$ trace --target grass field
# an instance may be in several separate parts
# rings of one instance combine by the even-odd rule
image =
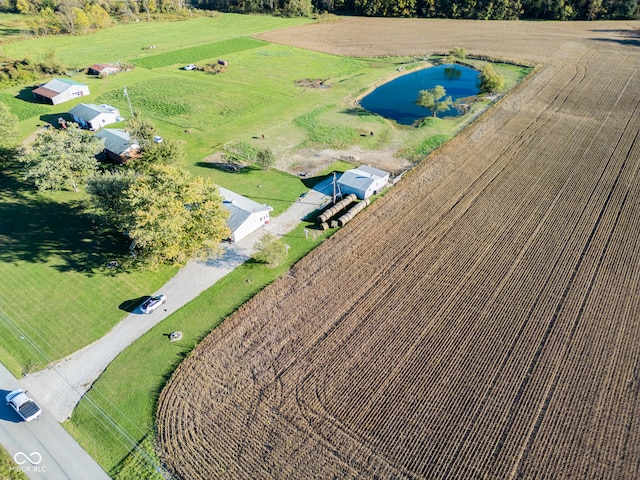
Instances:
[[[0,177],[0,260],[0,330],[3,340],[0,344],[0,359],[16,376],[37,369],[82,347],[103,335],[127,313],[128,304],[159,288],[175,273],[176,268],[165,267],[156,272],[122,271],[115,272],[106,268],[105,264],[126,252],[128,245],[124,238],[102,229],[95,223],[83,204],[84,195],[65,192],[40,194],[18,180],[16,172],[5,171]]]

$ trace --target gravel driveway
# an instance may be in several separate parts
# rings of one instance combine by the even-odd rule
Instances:
[[[136,311],[126,317],[102,338],[40,371],[23,377],[19,382],[22,388],[29,391],[42,407],[61,422],[69,418],[78,402],[113,359],[123,350],[150,329],[181,307],[192,300],[238,266],[250,258],[255,243],[266,230],[278,235],[283,235],[294,229],[304,217],[329,201],[332,190],[332,179],[330,178],[318,185],[279,216],[272,219],[270,223],[235,244],[226,246],[220,258],[207,261],[191,261],[159,290],[167,296],[168,300],[164,306],[150,315],[142,315],[140,311]]]

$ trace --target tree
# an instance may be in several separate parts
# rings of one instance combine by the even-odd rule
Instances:
[[[311,0],[288,0],[284,5],[282,11],[283,15],[289,17],[310,17],[313,10]]]
[[[466,57],[466,50],[461,47],[454,47],[443,60],[443,63],[448,64],[454,64],[457,62],[463,61]]]
[[[432,89],[424,90],[419,91],[417,102],[417,104],[431,110],[433,117],[436,117],[439,112],[443,112],[449,110],[453,103],[451,96],[446,96],[446,92],[443,86],[438,85]]]
[[[203,258],[219,251],[221,241],[230,235],[226,223],[229,213],[224,207],[217,188],[210,180],[193,176],[188,171],[169,165],[151,165],[147,171],[132,178],[114,177],[102,183],[100,194],[97,184],[90,189],[98,208],[112,211],[107,216],[118,230],[127,232],[138,248],[138,258],[148,265],[153,266],[165,263],[183,264],[195,257]],[[104,193],[110,189],[115,195],[122,189],[121,200],[106,199]]]
[[[256,251],[252,256],[256,261],[267,264],[268,267],[275,268],[286,258],[287,252],[287,246],[273,234],[269,232],[265,232],[261,237],[259,241],[255,243],[254,247]]]
[[[108,172],[99,175],[95,175],[88,179],[86,188],[96,212],[107,223],[119,229],[124,225],[124,221],[128,216],[128,212],[127,205],[124,200],[127,191],[135,181],[138,175],[135,171],[127,169]]]
[[[492,65],[488,63],[483,68],[480,74],[480,91],[488,93],[493,93],[500,92],[504,87],[504,78],[499,74],[495,71]]]
[[[164,165],[177,164],[184,161],[185,155],[183,143],[172,139],[166,139],[159,143],[153,141],[149,142],[141,141],[141,157],[134,159],[129,162],[130,167],[139,170],[145,170],[154,165]]]
[[[147,119],[142,117],[139,112],[135,112],[133,116],[127,122],[127,128],[132,138],[136,139],[140,142],[152,142],[154,137],[156,134],[156,129],[153,123]]]
[[[67,129],[61,130],[50,128],[39,134],[32,147],[23,160],[26,164],[24,178],[33,180],[39,190],[49,190],[70,189],[77,192],[82,184],[97,171],[98,167],[96,156],[103,148],[102,142],[87,131],[81,130],[75,123],[69,123]]]
[[[256,161],[260,166],[264,170],[269,170],[269,168],[275,164],[276,158],[274,154],[269,148],[262,150],[258,151],[256,157]]]

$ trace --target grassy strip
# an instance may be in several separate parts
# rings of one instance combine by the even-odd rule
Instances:
[[[0,480],[26,480],[29,478],[27,476],[12,459],[8,452],[0,446]]]
[[[152,329],[120,354],[95,383],[90,391],[75,409],[72,419],[64,424],[67,429],[110,475],[115,475],[124,466],[123,461],[134,447],[153,431],[155,407],[156,400],[167,379],[182,360],[206,335],[239,307],[267,285],[290,269],[292,265],[314,248],[329,235],[330,231],[321,232],[313,229],[307,239],[303,229],[311,227],[304,223],[282,238],[291,247],[286,262],[273,270],[261,264],[250,261],[237,268],[191,302]],[[183,331],[183,339],[176,342],[169,342],[168,334],[175,330]],[[151,472],[157,467],[151,463],[147,467]],[[107,419],[99,412],[105,412]],[[125,432],[126,438],[119,431]]]
[[[257,48],[268,44],[265,42],[249,38],[234,38],[213,43],[176,50],[135,60],[135,64],[141,67],[150,69],[155,68],[164,67],[177,64],[186,64],[228,55],[234,53]]]
[[[5,93],[0,93],[0,102],[5,103],[13,114],[17,116],[19,121],[44,114],[48,112],[49,108],[39,104],[25,102],[23,99],[17,98],[13,95]]]
[[[427,138],[416,145],[403,147],[399,150],[398,155],[407,159],[413,162],[417,162],[428,155],[432,151],[440,146],[452,137],[441,134],[437,134]]]

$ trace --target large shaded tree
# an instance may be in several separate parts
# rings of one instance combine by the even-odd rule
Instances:
[[[133,174],[119,173],[101,176],[92,180],[88,189],[98,210],[119,230],[127,233],[135,243],[138,258],[150,266],[166,263],[183,264],[195,257],[201,258],[218,252],[221,241],[230,235],[226,222],[229,214],[223,205],[217,187],[210,180],[194,176],[185,170],[169,165],[153,165],[143,172]]]
[[[90,133],[79,128],[77,124],[71,123],[66,130],[50,128],[38,134],[33,144],[28,150],[23,159],[26,165],[24,177],[33,181],[39,190],[59,190],[68,189],[77,192],[82,184],[99,169],[96,154],[104,148],[101,140],[95,137]]]
[[[492,65],[488,62],[483,68],[480,74],[480,91],[487,93],[496,93],[502,91],[504,87],[504,78],[500,74],[496,72]]]

